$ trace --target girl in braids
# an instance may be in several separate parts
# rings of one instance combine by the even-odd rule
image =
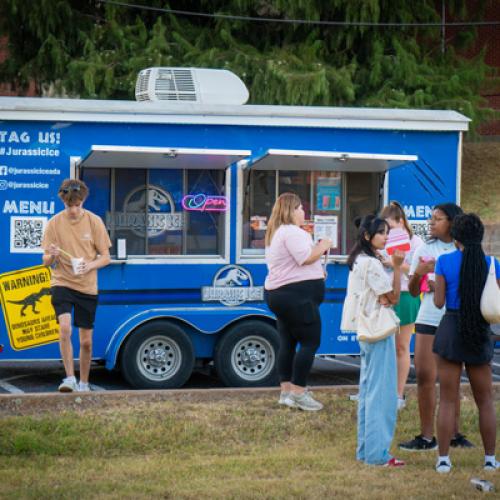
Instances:
[[[458,250],[438,257],[435,268],[436,279],[435,283],[434,300],[436,307],[441,308],[446,304],[446,312],[442,319],[436,332],[433,349],[438,358],[438,371],[440,386],[440,400],[437,429],[438,433],[439,456],[436,466],[437,472],[446,473],[451,470],[451,462],[448,455],[449,446],[453,433],[453,426],[463,363],[465,366],[479,414],[479,427],[485,451],[484,469],[488,471],[497,470],[500,465],[495,458],[496,422],[495,411],[492,393],[492,372],[490,364],[493,356],[493,346],[489,324],[483,318],[480,311],[480,299],[486,280],[491,257],[486,257],[481,247],[484,231],[483,224],[476,214],[463,214],[455,217],[450,231]],[[500,265],[495,258],[496,276],[500,286]]]

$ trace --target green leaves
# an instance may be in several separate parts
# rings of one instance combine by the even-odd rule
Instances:
[[[474,59],[463,60],[455,51],[453,43],[458,47],[470,46],[476,35],[474,30],[463,29],[457,37],[447,40],[446,53],[441,55],[440,28],[349,26],[321,26],[309,24],[292,24],[174,15],[97,3],[91,0],[43,0],[36,2],[4,0],[0,8],[0,28],[9,38],[10,59],[0,67],[0,79],[25,85],[33,78],[40,89],[50,83],[61,94],[93,98],[133,99],[136,76],[139,70],[151,66],[193,66],[229,69],[241,77],[249,88],[251,104],[382,106],[457,109],[473,119],[473,127],[490,114],[479,95],[481,89],[492,75],[481,54]],[[402,0],[260,0],[190,0],[183,3],[182,8],[189,11],[269,18],[359,22],[438,22],[441,16],[432,0],[409,2]],[[448,14],[467,19],[464,3],[456,0],[447,3]],[[143,5],[168,8],[164,1],[150,0]],[[471,15],[478,17],[485,0]]]

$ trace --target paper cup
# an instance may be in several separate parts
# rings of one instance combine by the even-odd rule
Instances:
[[[84,260],[83,258],[71,258],[71,262],[74,274],[76,275],[81,274],[80,269],[80,267]]]

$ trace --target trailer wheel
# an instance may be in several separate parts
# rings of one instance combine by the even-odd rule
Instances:
[[[279,339],[277,331],[274,327],[265,322],[256,320],[249,320],[235,325],[229,328],[218,342],[215,349],[214,358],[215,367],[219,377],[226,386],[252,387],[259,386],[271,386],[277,384],[276,360],[279,344]]]
[[[135,388],[149,389],[154,388],[178,388],[185,384],[192,372],[195,360],[194,349],[189,336],[176,324],[166,321],[157,321],[141,327],[131,334],[123,349],[121,367],[122,374],[128,383]]]

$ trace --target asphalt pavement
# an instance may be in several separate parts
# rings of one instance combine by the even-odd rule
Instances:
[[[0,394],[14,394],[55,392],[64,375],[62,362],[0,362]],[[325,356],[316,358],[309,382],[311,386],[334,385],[357,385],[359,380],[359,356]],[[132,389],[117,371],[110,371],[99,365],[93,365],[91,372],[91,390],[96,391],[125,390]],[[212,367],[208,367],[202,370],[195,370],[184,388],[212,388],[223,387]],[[500,383],[500,349],[496,349],[493,365],[493,381]],[[416,383],[413,359],[408,383]],[[464,373],[462,382],[468,381]]]

